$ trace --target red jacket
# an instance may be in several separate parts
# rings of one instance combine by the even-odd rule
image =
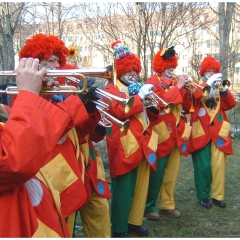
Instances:
[[[144,122],[142,114],[143,110],[143,105],[142,101],[138,95],[134,96],[134,103],[129,112],[125,113],[124,108],[121,104],[114,100],[112,102],[108,111],[112,116],[119,120],[123,122],[129,119],[130,121],[130,125],[128,129],[125,133],[121,134],[120,131],[120,127],[115,123],[113,123],[111,128],[107,128],[107,133],[106,137],[108,153],[109,164],[110,170],[110,174],[112,178],[126,173],[132,170],[138,166],[145,157],[148,162],[152,171],[156,170],[156,157],[157,141],[157,137],[156,133],[151,130],[149,119],[147,124]],[[112,83],[106,86],[105,91],[114,95],[126,99],[128,95],[128,91],[127,87],[122,84],[118,79],[117,81],[117,85],[115,88]]]
[[[189,98],[185,89],[180,89],[176,86],[175,86],[167,91],[160,86],[160,82],[157,75],[155,75],[146,80],[146,84],[153,84],[154,86],[153,91],[163,100],[168,104],[173,102],[175,105],[174,109],[171,113],[165,114],[163,110],[164,105],[161,106],[161,111],[156,120],[150,122],[153,129],[158,135],[158,144],[157,157],[160,158],[164,157],[170,153],[176,143],[180,151],[184,156],[188,156],[188,139],[190,135],[191,128],[187,122],[186,117],[180,117],[181,109],[183,109],[187,115],[191,106],[191,102]]]
[[[57,142],[62,135],[65,129],[71,129],[74,125],[73,119],[77,111],[68,109],[65,105],[62,110],[35,94],[25,91],[20,91],[10,113],[10,117],[4,125],[0,127],[1,134],[0,169],[0,204],[1,208],[0,227],[0,237],[54,237],[58,236],[63,237],[70,237],[65,222],[62,218],[62,224],[60,223],[61,213],[57,196],[53,198],[54,191],[52,192],[46,184],[35,178],[35,175],[39,175],[39,170],[50,161],[49,156]]]
[[[231,93],[229,89],[226,90],[226,96],[221,96],[218,91],[216,97],[217,101],[217,105],[216,109],[207,108],[204,102],[204,98],[201,90],[200,89],[195,93],[193,94],[194,100],[194,107],[195,111],[191,114],[191,118],[192,132],[190,138],[190,151],[191,153],[197,150],[202,149],[211,139],[216,146],[216,147],[227,154],[233,154],[232,143],[230,133],[230,125],[227,116],[225,112],[231,109],[236,105],[236,101],[234,97]],[[202,83],[202,87],[206,85],[206,83]]]

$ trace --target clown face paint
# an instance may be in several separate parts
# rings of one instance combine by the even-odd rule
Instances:
[[[173,78],[174,73],[173,75],[173,73],[175,69],[174,67],[170,67],[166,69],[163,71],[163,77],[169,78]]]

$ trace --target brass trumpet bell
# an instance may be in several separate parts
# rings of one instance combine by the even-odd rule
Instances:
[[[199,88],[203,93],[203,96],[208,96],[211,90],[211,87],[209,85],[203,86],[202,86],[192,81],[190,81],[188,82],[189,86],[188,87],[186,86],[185,88],[194,93],[196,93]]]
[[[110,114],[105,111],[101,108],[97,106],[96,106],[99,111],[101,115],[101,119],[100,123],[101,125],[106,127],[110,127],[112,126],[111,122],[113,122],[119,126],[120,128],[120,134],[121,134],[125,133],[128,129],[130,125],[130,121],[128,120],[127,120],[124,122],[121,121],[117,119]]]

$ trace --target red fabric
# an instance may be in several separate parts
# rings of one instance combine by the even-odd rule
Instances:
[[[130,126],[127,132],[120,134],[120,130],[119,126],[115,123],[113,123],[112,128],[107,133],[106,137],[108,153],[110,172],[111,177],[113,178],[119,175],[129,172],[138,166],[145,156],[152,170],[156,170],[156,161],[153,162],[149,161],[149,157],[151,154],[155,154],[148,146],[149,141],[152,134],[152,130],[148,127],[144,132],[143,126],[135,115],[136,114],[143,112],[143,105],[141,100],[139,96],[135,94],[134,99],[134,103],[131,109],[128,113],[125,113],[123,106],[115,101],[113,101],[108,111],[112,116],[122,121],[130,120]],[[128,131],[131,131],[134,136],[137,140],[139,146],[136,151],[126,158],[125,153],[121,141],[121,137],[126,136]],[[118,87],[114,87],[112,83],[106,86],[105,91],[122,98],[127,98],[126,94],[118,89]]]
[[[69,124],[72,126],[71,115],[67,113],[35,94],[25,91],[20,91],[11,111],[9,120],[4,125],[0,127],[1,134],[0,157],[0,204],[1,208],[0,223],[0,237],[31,237],[34,233],[37,227],[37,217],[47,224],[52,220],[54,222],[49,227],[56,231],[60,236],[64,236],[57,212],[53,204],[53,200],[47,188],[41,183],[45,198],[37,208],[33,207],[26,189],[24,183],[35,176],[38,170],[49,161],[49,155],[58,140],[61,136],[63,131]],[[41,218],[44,214],[45,218]]]
[[[200,122],[205,133],[201,136],[192,139],[192,133],[189,140],[190,144],[190,152],[202,149],[211,139],[215,145],[222,151],[227,154],[233,154],[232,143],[230,134],[228,134],[228,139],[223,141],[223,145],[221,146],[218,145],[218,139],[224,139],[218,134],[221,128],[224,120],[228,122],[227,114],[224,112],[231,109],[236,106],[236,101],[234,97],[227,88],[227,97],[224,98],[220,97],[220,109],[216,113],[212,121],[214,124],[212,127],[210,124],[210,120],[211,118],[208,113],[204,115],[199,116],[200,109],[208,111],[206,108],[200,100],[201,100],[202,93],[192,94],[195,99],[194,109],[196,110],[191,115],[191,126],[195,122],[200,121]]]
[[[164,157],[169,154],[172,150],[175,144],[176,144],[183,155],[188,156],[188,143],[182,137],[183,131],[184,133],[186,120],[185,118],[181,118],[177,127],[176,124],[176,118],[172,112],[168,114],[163,114],[159,115],[158,119],[150,122],[152,127],[158,124],[163,121],[166,125],[166,126],[170,125],[172,131],[170,134],[170,138],[158,144],[157,156],[160,158]],[[165,92],[165,90],[159,86],[159,78],[155,75],[150,77],[150,78],[146,80],[146,84],[153,84],[154,86],[153,91],[161,98],[168,103],[174,103],[175,105],[182,104],[184,109],[187,114],[189,110],[191,105],[190,100],[185,89],[180,89],[176,86],[172,88]],[[183,148],[183,144],[186,144],[186,148]]]

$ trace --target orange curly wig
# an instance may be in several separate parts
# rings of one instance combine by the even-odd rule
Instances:
[[[171,58],[169,58],[165,60],[162,58],[161,53],[163,50],[164,49],[160,49],[155,55],[153,59],[152,67],[154,72],[159,73],[161,73],[167,69],[167,68],[172,67],[176,68],[178,65],[178,58],[175,54],[175,56]]]
[[[204,76],[204,73],[209,70],[213,70],[217,73],[220,73],[220,69],[221,67],[220,62],[215,59],[215,58],[211,56],[208,56],[204,58],[200,65],[200,72],[199,70],[200,76]]]
[[[124,58],[120,59],[121,58],[115,59],[115,61],[117,74],[117,78],[119,78],[125,73],[134,68],[135,69],[137,70],[137,74],[139,74],[141,72],[141,68],[142,69],[140,60],[135,54],[131,53],[130,55],[125,55]]]
[[[41,60],[50,58],[53,54],[59,57],[59,63],[60,67],[64,66],[66,63],[66,59],[69,54],[69,49],[66,47],[64,42],[60,39],[57,36],[44,34],[40,33],[40,34],[33,35],[31,38],[27,39],[25,44],[19,54],[20,59],[25,57],[25,58],[29,57],[38,58]]]

